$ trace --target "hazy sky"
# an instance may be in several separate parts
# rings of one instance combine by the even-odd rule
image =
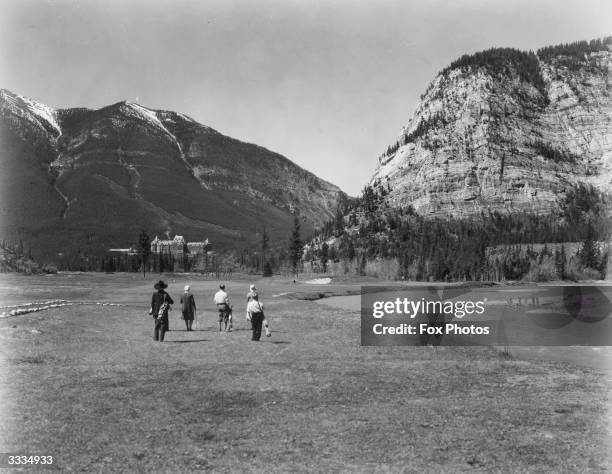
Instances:
[[[546,45],[612,35],[612,0],[506,1],[462,0],[455,1],[315,0],[206,1],[162,0],[80,1],[0,0],[0,86],[55,107],[99,107],[123,100],[137,101],[143,106],[180,111],[224,134],[274,150],[355,196],[368,181],[380,155],[410,118],[420,95],[437,72],[458,56],[495,46],[535,49]]]

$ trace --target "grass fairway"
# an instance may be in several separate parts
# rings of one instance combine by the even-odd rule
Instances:
[[[359,314],[290,298],[289,291],[311,292],[314,288],[280,281],[257,281],[274,335],[253,343],[242,311],[249,280],[227,282],[235,307],[236,331],[218,334],[211,299],[217,283],[186,276],[169,277],[169,292],[177,302],[185,282],[192,284],[198,306],[198,329],[185,333],[176,306],[171,315],[171,330],[164,344],[152,342],[153,323],[147,313],[155,276],[121,275],[60,275],[56,277],[1,277],[0,286],[6,304],[62,298],[89,303],[115,302],[126,306],[76,305],[0,319],[2,370],[2,427],[0,452],[54,455],[55,464],[62,470],[169,472],[201,471],[332,472],[455,472],[459,471],[610,472],[612,451],[608,411],[611,380],[598,371],[566,364],[509,360],[491,348],[441,347],[360,347]],[[327,285],[325,291],[355,289],[356,284]]]

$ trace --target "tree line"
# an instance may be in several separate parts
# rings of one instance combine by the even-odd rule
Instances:
[[[590,186],[581,184],[567,191],[558,212],[546,215],[525,212],[510,214],[486,211],[470,218],[430,218],[418,215],[412,207],[393,209],[383,206],[388,187],[379,182],[365,188],[357,204],[348,211],[341,222],[337,219],[328,222],[318,230],[312,244],[307,247],[303,260],[316,263],[316,267],[323,271],[334,262],[363,274],[372,262],[392,259],[396,262],[397,270],[395,277],[414,280],[443,280],[559,279],[603,276],[608,258],[607,249],[598,243],[608,241],[612,229],[609,211],[611,202],[609,197]],[[564,245],[568,242],[578,242],[579,250],[572,256]]]
[[[587,41],[586,40],[544,47],[537,50],[537,56],[543,60],[549,60],[552,58],[560,56],[565,56],[572,57],[578,60],[583,60],[585,55],[596,52],[608,50],[608,45],[612,45],[612,36],[609,36],[601,38]]]

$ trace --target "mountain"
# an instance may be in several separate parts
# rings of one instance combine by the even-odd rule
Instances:
[[[427,89],[408,123],[380,157],[370,184],[372,188],[384,189],[386,208],[405,208],[410,205],[421,215],[464,217],[478,215],[484,210],[509,214],[523,211],[539,214],[546,214],[558,210],[568,190],[580,183],[591,185],[605,193],[612,192],[612,37],[544,48],[536,53],[506,48],[496,48],[460,58],[439,73]]]
[[[531,281],[600,279],[612,273],[612,37],[601,40],[585,41],[543,48],[534,53],[507,48],[495,48],[459,58],[439,73],[426,90],[411,119],[378,160],[376,171],[361,195],[318,230],[314,239],[305,246],[303,257],[305,270],[409,280],[440,281],[526,280]]]
[[[286,239],[296,213],[302,218],[302,228],[307,232],[331,217],[339,202],[346,197],[337,187],[320,179],[278,154],[261,147],[228,137],[178,112],[150,109],[135,103],[121,102],[96,110],[77,108],[56,110],[6,90],[0,90],[0,184],[2,204],[0,211],[0,234],[4,239],[20,240],[31,249],[35,257],[47,260],[75,251],[85,254],[98,254],[112,247],[124,247],[136,242],[140,230],[145,229],[152,237],[179,234],[190,240],[209,239],[217,250],[249,245],[257,242],[264,226],[271,238]]]

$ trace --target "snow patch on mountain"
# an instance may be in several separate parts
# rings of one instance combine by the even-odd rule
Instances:
[[[191,122],[195,122],[195,120],[190,117],[178,112],[176,114],[187,121]]]
[[[176,145],[178,149],[181,160],[185,163],[186,167],[193,173],[192,167],[186,158],[182,147],[177,138],[167,129],[154,111],[135,103],[125,103],[142,118],[163,131]]]
[[[46,121],[61,135],[61,128],[57,121],[57,115],[56,111],[49,107],[43,104],[34,101],[23,96],[18,96],[22,101],[26,103],[29,109],[36,115]]]
[[[142,119],[150,123],[156,127],[161,129],[165,133],[170,136],[174,140],[176,140],[174,136],[168,130],[158,118],[155,112],[138,104],[126,102],[126,105],[138,115]]]
[[[0,99],[9,106],[10,110],[18,115],[21,115],[20,111],[25,107],[38,121],[42,120],[52,127],[58,134],[58,136],[62,134],[62,131],[57,120],[57,112],[50,107],[32,100],[24,96],[14,94],[4,89],[0,90]],[[41,123],[40,125],[44,127]]]

